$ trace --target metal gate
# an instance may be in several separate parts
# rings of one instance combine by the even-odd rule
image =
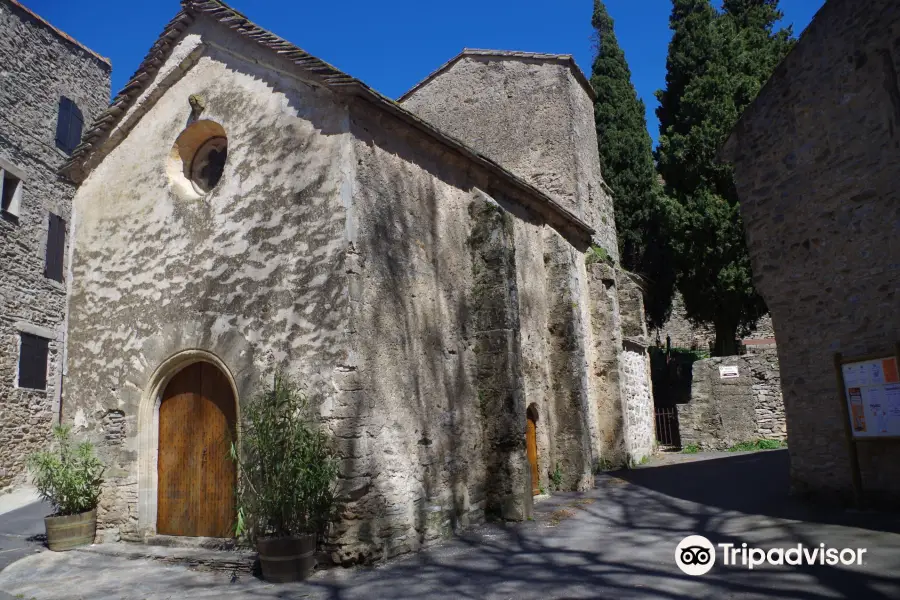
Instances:
[[[680,438],[677,409],[678,408],[674,407],[655,407],[656,433],[657,441],[661,447],[676,448],[680,448],[681,444]]]

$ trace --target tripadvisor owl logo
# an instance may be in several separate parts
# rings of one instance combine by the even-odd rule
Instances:
[[[686,574],[694,576],[703,575],[710,571],[715,563],[715,547],[707,538],[697,535],[693,535],[683,538],[675,550],[675,560],[678,567]]]
[[[727,567],[745,567],[750,570],[763,565],[783,566],[814,565],[863,565],[866,548],[832,548],[821,542],[817,547],[808,547],[801,544],[787,548],[765,548],[749,547],[747,543],[741,543],[739,547],[734,543],[721,543],[717,546],[722,549],[722,564]],[[675,549],[675,560],[677,565],[685,574],[696,576],[708,573],[716,562],[715,546],[705,537],[697,535],[691,535],[682,539]]]

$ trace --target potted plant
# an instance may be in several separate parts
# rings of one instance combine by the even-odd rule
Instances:
[[[50,449],[32,454],[27,461],[33,473],[34,483],[41,498],[51,503],[55,512],[44,519],[49,550],[61,551],[93,543],[96,530],[96,510],[101,492],[103,464],[95,454],[93,445],[89,442],[76,443],[71,436],[71,426],[60,425],[53,428],[53,442]]]
[[[275,375],[273,385],[255,397],[242,409],[240,451],[232,445],[232,456],[240,465],[236,534],[256,543],[264,580],[276,582],[298,581],[306,578],[315,566],[315,549],[334,513],[338,464],[327,436],[321,428],[305,396],[296,383],[279,373]]]

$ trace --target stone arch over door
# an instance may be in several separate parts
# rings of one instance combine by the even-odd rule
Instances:
[[[200,350],[187,350],[170,357],[157,368],[142,399],[138,419],[139,456],[138,461],[138,528],[143,534],[173,533],[173,529],[164,525],[162,531],[157,527],[161,516],[170,524],[173,517],[171,507],[160,506],[160,467],[171,468],[173,456],[160,456],[161,440],[165,451],[167,441],[160,438],[160,410],[163,402],[181,394],[180,408],[170,414],[163,412],[163,429],[171,433],[172,416],[176,421],[196,413],[200,419],[217,412],[210,402],[218,408],[230,428],[230,438],[239,444],[240,402],[233,375],[221,359],[211,353]],[[197,461],[210,460],[210,454],[194,447],[194,469],[202,470],[203,466]],[[201,485],[198,490],[192,492],[197,498],[184,498],[185,502],[198,505],[205,501]],[[222,516],[214,537],[229,536],[227,529],[220,532]],[[228,467],[216,459],[217,470],[227,473]],[[227,510],[233,510],[233,497],[215,500],[231,504]],[[163,477],[163,484],[167,486],[166,493],[171,493],[171,481]],[[232,464],[230,477],[234,480],[237,476],[236,466]],[[190,436],[184,434],[181,441],[191,445]],[[189,461],[191,452],[189,448],[181,451]],[[195,532],[182,530],[181,535],[199,535]],[[201,383],[206,376],[207,384]]]

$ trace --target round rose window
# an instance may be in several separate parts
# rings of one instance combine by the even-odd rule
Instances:
[[[169,153],[166,169],[170,180],[172,190],[182,199],[199,199],[213,190],[221,181],[225,171],[228,147],[228,138],[222,125],[210,120],[200,120],[195,122],[181,132]]]
[[[198,193],[206,193],[216,186],[221,178],[227,156],[227,137],[213,137],[202,144],[192,159],[190,169],[190,179]]]

